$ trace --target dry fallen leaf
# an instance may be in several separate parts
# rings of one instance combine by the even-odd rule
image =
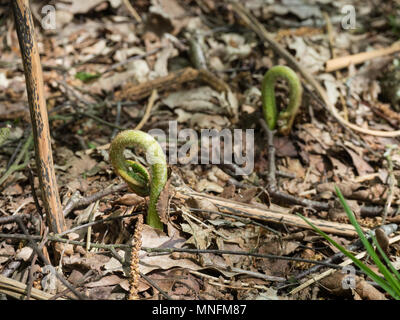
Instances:
[[[260,246],[260,250],[259,248],[260,253],[265,253],[277,255],[281,255],[286,256],[292,253],[299,247],[300,243],[295,241],[285,241],[279,242],[275,240],[277,239],[273,239],[270,241],[266,242]]]
[[[119,277],[116,275],[109,275],[111,276],[106,276],[101,278],[100,280],[93,282],[92,282],[85,284],[85,287],[92,288],[97,287],[110,286],[118,284],[120,284],[124,279]]]
[[[214,182],[212,182],[206,179],[202,179],[197,183],[196,188],[196,190],[199,192],[211,192],[222,193],[224,189],[221,186]]]
[[[2,246],[2,248],[0,248],[0,264],[1,264],[9,260],[15,254],[15,250],[13,246],[4,243],[0,246]]]
[[[164,25],[158,24],[157,23],[158,20],[151,20],[155,17],[150,16],[149,19],[152,23],[151,29],[164,29],[163,31],[167,30],[171,28],[171,34],[177,35],[180,31],[188,22],[188,17],[187,19],[185,9],[175,0],[151,0],[151,5],[149,11],[152,15],[157,16],[161,16],[163,19]],[[170,25],[170,26],[164,24],[166,20]]]
[[[170,257],[170,255],[160,255],[152,256],[145,251],[141,250],[139,256],[141,263],[139,268],[142,273],[146,274],[154,270],[160,269],[165,270],[169,269],[173,267],[178,267],[185,268],[193,270],[198,270],[201,268],[193,262],[188,259],[181,259],[175,260]],[[152,248],[157,247],[162,247],[166,245],[173,246],[177,248],[181,247],[186,239],[172,239],[164,234],[162,231],[153,228],[147,225],[143,225],[142,238],[142,247],[148,247]]]
[[[359,176],[362,176],[368,173],[370,173],[374,172],[374,170],[367,162],[362,159],[362,157],[357,154],[349,148],[344,147],[344,149],[348,152],[352,159],[353,163],[357,170]]]
[[[203,86],[201,87],[189,90],[184,90],[176,92],[171,93],[168,97],[162,100],[163,103],[172,109],[179,108],[192,113],[201,112],[213,114],[225,114],[228,103],[224,94],[216,91],[207,86]]]

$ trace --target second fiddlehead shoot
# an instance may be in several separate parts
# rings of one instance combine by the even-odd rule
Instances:
[[[302,95],[302,88],[301,83],[296,73],[291,68],[284,66],[275,66],[266,72],[262,84],[262,103],[265,120],[270,130],[274,130],[278,125],[278,131],[285,135],[289,134],[300,105],[301,105]],[[283,110],[278,113],[275,98],[275,87],[276,81],[280,78],[285,79],[289,85],[289,103],[287,109]]]

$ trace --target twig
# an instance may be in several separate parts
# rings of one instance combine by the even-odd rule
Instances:
[[[15,159],[19,153],[21,148],[23,144],[23,139],[20,139],[16,147],[7,164],[6,169],[7,170],[9,169],[14,162]]]
[[[275,131],[271,131],[266,124],[264,119],[260,119],[260,123],[262,127],[267,134],[268,152],[268,191],[269,195],[291,203],[300,205],[318,210],[329,210],[330,207],[328,203],[325,203],[314,201],[307,199],[293,196],[279,190],[277,184],[276,178],[275,149],[273,142]]]
[[[24,284],[20,282],[13,279],[8,278],[2,275],[0,275],[0,292],[2,292],[17,299],[22,299],[26,294],[26,290],[27,286]],[[40,300],[49,300],[52,296],[52,295],[43,291],[39,290],[35,288],[32,288],[31,295],[33,299]],[[60,299],[63,300],[65,299]]]
[[[168,300],[175,300],[170,296],[154,281],[149,277],[141,272],[139,272],[140,276],[145,280],[152,286],[157,289],[160,293],[162,295]]]
[[[182,214],[186,216],[188,219],[193,220],[195,221],[209,230],[209,231],[214,233],[222,238],[226,240],[230,240],[228,239],[230,238],[220,232],[212,228],[205,223],[199,219],[193,216],[187,212],[183,211],[182,210]]]
[[[36,262],[38,256],[37,253],[35,253],[32,259],[31,264],[29,271],[29,281],[27,287],[27,289],[26,300],[30,300],[32,286],[34,281],[33,268]],[[47,240],[48,229],[46,227],[45,233],[42,240],[38,246],[39,249],[42,250]]]
[[[276,173],[276,169],[275,160],[276,162],[275,153],[275,148],[273,142],[275,131],[270,130],[266,124],[264,119],[260,119],[260,123],[267,134],[268,154],[268,187],[269,191],[273,191],[277,190]]]
[[[320,274],[305,282],[299,286],[289,292],[289,294],[293,295],[307,287],[313,283],[318,281],[322,279],[335,272],[337,270],[333,269],[330,269]],[[346,259],[345,261],[339,264],[340,268],[342,268],[345,266],[352,264],[354,262],[350,259]],[[355,256],[358,260],[366,256],[367,252],[365,251],[361,253],[360,253]]]
[[[123,0],[123,2],[126,7],[130,13],[138,23],[141,23],[142,21],[141,17],[139,15],[132,5],[131,4],[129,0]]]
[[[188,209],[195,212],[203,212],[207,213],[216,214],[234,219],[241,222],[245,224],[251,224],[255,225],[272,232],[278,235],[279,236],[281,236],[281,233],[269,227],[257,222],[250,219],[244,219],[234,215],[220,212],[219,211],[196,208],[193,208],[189,207]]]
[[[400,51],[400,42],[396,42],[389,47],[375,50],[356,54],[338,58],[335,58],[327,61],[325,71],[330,72],[345,68],[352,64],[356,65],[367,61],[376,58],[395,53]]]
[[[26,214],[15,214],[10,216],[0,217],[0,224],[7,224],[15,222],[17,222],[17,219],[20,218],[26,218],[30,217]]]
[[[11,239],[26,240],[30,240],[30,239],[38,241],[39,241],[43,238],[40,236],[32,235],[28,236],[24,234],[8,234],[0,233],[0,238]],[[105,244],[91,243],[90,246],[96,248],[111,250],[111,248],[118,248],[127,249],[131,247],[130,245],[124,244]],[[48,240],[50,241],[64,243],[68,243],[74,245],[78,245],[84,247],[86,246],[86,242],[82,242],[73,240],[66,239],[55,236],[48,236]]]
[[[95,272],[93,270],[89,270],[76,284],[75,287],[78,288],[82,286]],[[53,296],[48,299],[50,300],[55,300],[67,294],[70,290],[67,288],[61,292],[56,294]]]
[[[57,233],[65,230],[65,223],[58,191],[54,168],[46,103],[44,92],[43,77],[39,53],[36,40],[33,21],[28,1],[20,0],[12,0],[12,5],[14,16],[24,69],[33,134],[35,146],[35,156],[41,190],[42,199],[46,210],[46,215],[50,231]]]
[[[135,130],[140,130],[150,117],[151,111],[157,98],[158,94],[157,95],[157,90],[153,90],[149,99],[148,103],[146,107],[145,113],[142,118],[138,125],[135,128]]]
[[[71,96],[71,95],[78,101],[85,105],[90,106],[95,106],[96,104],[92,104],[83,97],[78,94],[77,93],[75,90],[79,90],[77,88],[68,84],[65,79],[63,80],[59,80],[58,82],[66,91],[67,96]],[[97,106],[101,106],[106,105],[106,104],[105,100],[102,105],[102,103],[98,104],[97,105]]]
[[[43,217],[42,209],[41,209],[36,192],[36,190],[34,184],[34,180],[32,172],[32,170],[29,164],[28,163],[27,169],[28,173],[28,177],[31,188],[32,195],[34,200],[35,206],[39,215],[42,217]]]
[[[222,212],[252,219],[255,219],[298,227],[308,229],[312,228],[300,218],[289,213],[291,209],[289,209],[272,204],[269,208],[263,205],[244,203],[193,191],[182,188],[182,191],[178,191],[175,193],[175,197],[182,200],[195,199],[206,199],[212,203]],[[317,219],[309,219],[316,225],[325,232],[351,237],[356,237],[357,235],[353,226],[349,224],[340,223]],[[368,228],[362,228],[367,232]]]
[[[154,89],[159,91],[171,88],[179,84],[183,84],[189,82],[189,81],[200,80],[204,81],[216,90],[221,92],[226,91],[229,89],[228,85],[210,72],[204,69],[198,70],[191,68],[186,68],[170,73],[166,76],[162,77],[137,85],[127,84],[120,93],[116,95],[116,98],[120,100],[138,100],[149,96]]]
[[[81,209],[87,206],[93,202],[113,193],[123,190],[127,188],[127,184],[126,183],[122,183],[115,186],[107,188],[90,196],[83,198],[76,196],[71,197],[70,199],[65,206],[63,214],[66,216],[72,211],[75,209]]]
[[[91,103],[76,93],[74,89],[78,89],[76,88],[72,88],[66,81],[62,80],[58,82],[58,83],[64,87],[66,89],[67,93],[70,92],[75,97],[76,101],[73,103],[71,103],[72,108],[73,106],[74,114],[90,118],[102,124],[112,128],[120,130],[124,130],[125,128],[117,124],[113,123],[111,123],[95,115],[88,112],[79,110],[78,108],[80,103],[88,107],[97,107],[105,105],[107,106],[107,102],[101,103],[94,103],[96,104]],[[119,100],[118,105],[122,104]]]
[[[142,211],[141,211],[130,214],[121,216],[118,216],[114,217],[114,216],[99,220],[90,222],[85,224],[79,225],[75,227],[65,231],[57,235],[59,237],[63,236],[70,233],[74,232],[81,229],[90,227],[91,226],[99,224],[126,218],[136,216],[140,214],[144,214],[146,212]]]

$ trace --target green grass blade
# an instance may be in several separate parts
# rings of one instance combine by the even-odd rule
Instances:
[[[364,246],[378,268],[393,289],[395,290],[396,286],[396,280],[391,273],[387,268],[382,262],[369,242],[361,228],[358,223],[352,211],[348,205],[341,192],[339,188],[335,186],[336,193],[337,193],[341,203],[344,208],[347,215],[350,221],[356,230]]]
[[[396,270],[387,256],[380,246],[375,236],[371,235],[371,237],[374,243],[382,257],[385,261],[388,266],[395,276],[393,276],[394,285],[395,285],[397,292],[400,296],[400,275],[398,271]]]
[[[352,254],[343,247],[337,243],[321,230],[304,217],[298,213],[299,218],[300,217],[308,224],[317,232],[338,249],[349,258],[374,281],[380,286],[396,300],[400,300],[400,296],[394,291],[385,279],[383,279],[379,276],[367,266],[358,259]]]

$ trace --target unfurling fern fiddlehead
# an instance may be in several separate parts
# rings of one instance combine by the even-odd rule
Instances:
[[[302,88],[301,83],[296,73],[291,68],[284,66],[275,66],[266,72],[262,84],[262,101],[265,120],[270,130],[274,130],[278,125],[278,131],[285,135],[289,134],[302,99]],[[284,110],[278,113],[275,98],[275,84],[279,77],[287,80],[289,87],[289,104],[286,110]]]
[[[112,142],[110,148],[110,159],[115,172],[123,179],[134,192],[141,196],[150,196],[148,211],[146,222],[151,226],[162,230],[163,225],[157,212],[157,203],[161,192],[166,184],[167,178],[167,165],[165,156],[161,147],[155,139],[150,135],[142,131],[136,130],[127,130],[119,133]],[[150,174],[144,166],[134,161],[125,159],[123,152],[128,147],[138,147],[144,150],[146,154],[146,158],[151,167]]]

